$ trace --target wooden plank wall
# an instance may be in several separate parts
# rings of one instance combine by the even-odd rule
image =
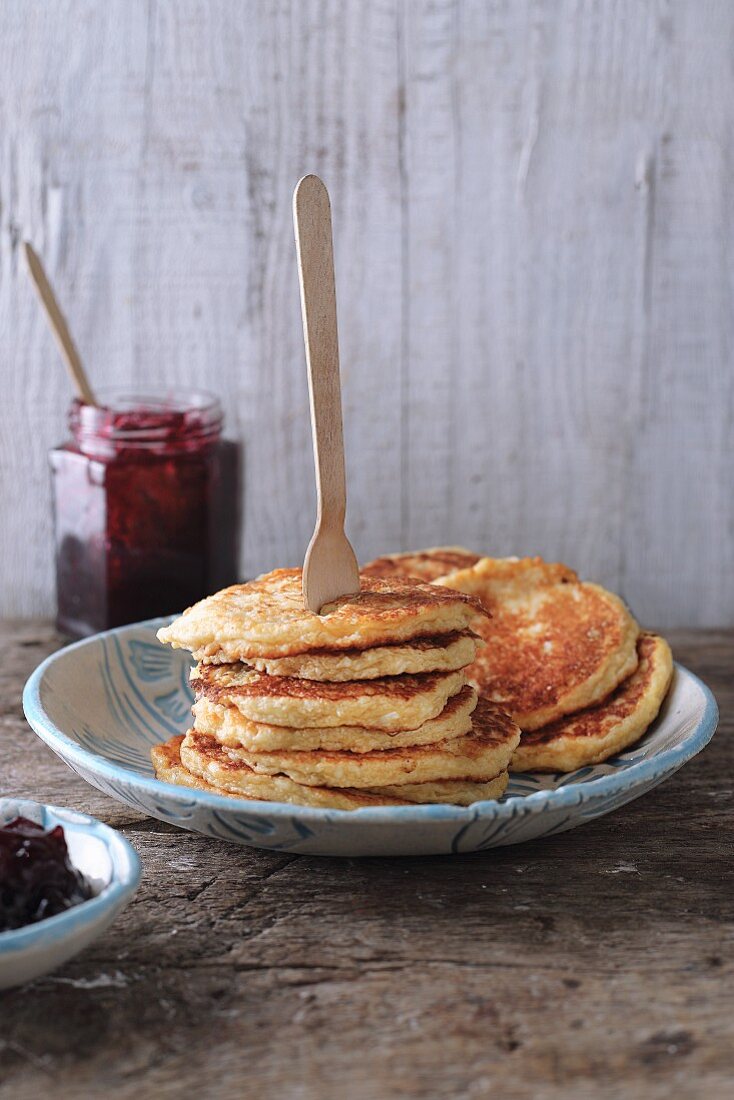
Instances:
[[[53,603],[46,451],[63,436],[68,386],[22,268],[18,242],[28,235],[45,258],[95,382],[131,387],[167,382],[208,387],[225,396],[230,430],[247,442],[245,574],[299,561],[311,530],[314,506],[307,402],[290,208],[291,187],[306,170],[322,173],[333,195],[350,488],[349,531],[363,559],[390,549],[456,541],[493,554],[534,553],[561,559],[624,594],[644,622],[661,626],[734,623],[733,373],[732,369],[734,4],[613,0],[114,0],[26,0],[0,7],[0,371],[4,407],[0,425],[0,613],[48,613]]]

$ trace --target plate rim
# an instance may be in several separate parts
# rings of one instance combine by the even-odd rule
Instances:
[[[62,657],[107,638],[142,628],[152,629],[171,621],[176,615],[153,618],[109,629],[68,644],[45,658],[30,675],[23,689],[22,704],[25,716],[34,733],[66,762],[68,757],[83,768],[108,780],[143,789],[154,796],[159,792],[175,802],[195,802],[210,809],[283,818],[297,816],[306,820],[343,824],[368,825],[394,824],[403,821],[418,825],[432,821],[467,822],[479,818],[514,818],[551,809],[571,808],[596,798],[619,794],[677,770],[706,746],[716,731],[719,719],[719,708],[711,689],[694,673],[678,662],[674,662],[675,673],[690,679],[700,690],[705,704],[703,714],[689,734],[681,741],[652,757],[605,776],[508,798],[504,801],[486,800],[463,806],[445,804],[363,807],[356,810],[343,810],[263,800],[235,800],[230,796],[182,787],[151,777],[141,775],[81,746],[53,722],[41,703],[41,686],[48,669]]]

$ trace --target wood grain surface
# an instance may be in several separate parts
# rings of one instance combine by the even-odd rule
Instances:
[[[573,0],[277,0],[176,0],[25,0],[0,6],[0,379],[4,396],[0,435],[0,611],[50,614],[53,601],[47,449],[63,437],[68,383],[20,262],[20,241],[30,238],[44,260],[95,386],[200,385],[224,396],[230,430],[247,443],[244,575],[301,562],[314,514],[307,398],[290,209],[293,183],[308,170],[323,176],[333,199],[349,490],[348,533],[361,560],[392,550],[450,541],[495,554],[542,552],[623,593],[642,620],[661,625],[731,625],[734,621],[734,409],[731,177],[734,5],[725,1]]]
[[[734,891],[732,887],[734,634],[687,632],[671,636],[676,656],[708,681],[721,704],[722,726],[709,747],[664,785],[612,815],[560,836],[481,854],[439,858],[336,860],[276,854],[224,844],[140,816],[104,796],[73,775],[33,734],[22,718],[19,699],[22,683],[38,661],[58,644],[47,624],[17,622],[0,625],[0,791],[85,809],[121,829],[141,853],[144,879],[132,905],[94,946],[55,974],[0,997],[0,1098],[32,1100],[48,1092],[60,1100],[82,1097],[292,1097],[301,1100],[432,1100],[437,1097],[572,1100],[728,1100],[734,1089]]]

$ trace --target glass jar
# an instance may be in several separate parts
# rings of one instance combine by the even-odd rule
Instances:
[[[240,520],[240,445],[221,439],[223,415],[219,401],[206,393],[189,393],[183,398],[167,395],[101,393],[96,407],[74,400],[69,413],[70,440],[51,451],[58,612],[57,625],[63,633],[77,637],[122,624],[181,611],[208,594],[237,580]]]

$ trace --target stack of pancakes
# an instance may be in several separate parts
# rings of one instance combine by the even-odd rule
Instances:
[[[501,795],[507,784],[507,768],[521,734],[514,721],[467,683],[466,668],[476,659],[478,639],[468,625],[487,616],[479,600],[470,595],[410,578],[365,578],[360,593],[340,598],[316,615],[303,608],[300,570],[276,570],[247,584],[230,587],[198,603],[157,635],[161,641],[190,651],[197,662],[191,678],[195,698],[192,729],[151,751],[157,777],[171,782],[241,797],[346,809],[370,805],[445,802],[463,805]]]
[[[547,563],[540,558],[489,559],[460,548],[448,547],[383,557],[365,566],[365,573],[374,577],[412,576],[477,597],[489,614],[475,621],[474,628],[481,638],[478,654],[466,674],[481,696],[499,706],[513,718],[524,732],[513,757],[510,770],[565,772],[600,763],[638,741],[658,714],[672,678],[672,656],[666,640],[642,631],[620,598],[597,585],[581,581],[575,572],[564,565]]]

